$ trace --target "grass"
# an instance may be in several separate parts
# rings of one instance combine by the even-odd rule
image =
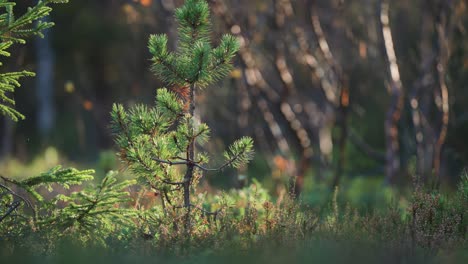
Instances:
[[[16,220],[0,223],[0,259],[2,263],[82,263],[87,261],[107,263],[160,262],[169,263],[289,263],[317,262],[324,263],[465,263],[468,259],[467,221],[468,217],[468,176],[464,176],[456,193],[442,194],[417,186],[411,194],[398,198],[406,202],[390,202],[398,195],[392,192],[391,199],[382,199],[377,203],[368,204],[363,208],[356,205],[370,196],[360,194],[359,189],[367,189],[374,195],[378,186],[361,180],[338,189],[320,205],[310,205],[306,196],[301,200],[291,200],[287,195],[273,199],[259,181],[254,181],[242,189],[228,191],[224,193],[213,192],[205,193],[201,191],[194,201],[199,207],[208,210],[221,210],[216,217],[204,215],[200,210],[193,211],[192,231],[189,237],[183,227],[184,209],[163,211],[154,197],[145,198],[142,188],[130,188],[132,201],[115,206],[133,212],[125,225],[110,218],[87,227],[78,223],[65,227],[52,224],[38,228],[29,212],[25,211]],[[40,210],[40,214],[60,214],[60,208],[49,204]]]

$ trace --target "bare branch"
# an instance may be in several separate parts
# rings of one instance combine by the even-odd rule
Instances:
[[[371,158],[376,160],[377,161],[381,162],[385,162],[385,154],[380,152],[376,150],[361,138],[357,135],[357,133],[350,129],[349,134],[349,138],[352,143],[361,151],[365,153]]]
[[[153,158],[153,160],[161,163],[167,164],[172,166],[173,165],[189,165],[190,163],[190,161],[174,161],[174,162],[169,160],[165,160],[157,158]]]
[[[20,195],[15,192],[10,188],[0,183],[0,187],[8,191],[9,193],[25,202],[28,207],[31,208],[34,212],[34,209],[31,202],[26,198]],[[14,184],[17,186],[22,188],[22,186],[16,181],[0,175],[0,179],[1,177],[5,182],[9,182]]]
[[[1,222],[9,215],[18,207],[19,207],[20,203],[21,202],[17,201],[13,203],[8,209],[4,215],[0,217],[0,222]]]
[[[163,182],[170,185],[182,185],[186,184],[189,180],[185,179],[183,181],[179,182],[171,182],[163,179],[162,182]]]

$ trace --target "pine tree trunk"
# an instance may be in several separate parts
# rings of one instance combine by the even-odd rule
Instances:
[[[190,233],[190,216],[191,212],[190,197],[190,187],[193,176],[194,170],[194,165],[191,163],[194,159],[194,139],[192,138],[187,150],[187,160],[189,161],[187,165],[187,170],[184,177],[184,208],[188,211],[185,220],[185,228],[188,233]],[[190,117],[188,125],[189,134],[193,136],[193,130],[194,130],[192,121],[193,121],[194,112],[195,108],[195,104],[194,100],[195,94],[194,89],[195,89],[194,85],[190,85],[189,110]]]

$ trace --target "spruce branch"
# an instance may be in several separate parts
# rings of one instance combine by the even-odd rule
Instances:
[[[39,1],[35,6],[28,8],[26,12],[16,18],[14,14],[14,8],[17,3],[4,0],[0,0],[0,12],[0,56],[8,57],[12,54],[7,50],[14,44],[26,44],[26,38],[34,36],[43,37],[43,31],[53,26],[55,23],[40,21],[41,19],[49,15],[52,10],[50,4],[67,3],[67,0],[47,0]],[[15,103],[14,99],[7,94],[14,92],[16,88],[20,87],[20,79],[27,77],[33,77],[34,73],[27,71],[22,71],[18,72],[9,72],[0,74],[0,114],[4,115],[15,121],[26,119],[23,115],[14,109]],[[0,66],[3,64],[0,61]]]
[[[56,203],[60,201],[68,203],[66,207],[58,211],[54,211],[49,217],[46,217],[38,223],[42,228],[47,228],[48,225],[53,224],[60,227],[64,231],[75,227],[81,229],[87,235],[101,231],[100,228],[108,229],[117,223],[125,224],[126,223],[131,224],[131,216],[137,215],[133,210],[120,208],[117,205],[130,201],[129,194],[126,190],[128,187],[136,183],[134,180],[129,180],[118,182],[115,176],[115,172],[110,171],[97,187],[93,188],[89,188],[79,192],[73,192],[70,196],[60,195],[53,201]]]
[[[5,181],[9,182],[18,186],[25,190],[41,203],[44,199],[35,189],[40,186],[45,186],[49,189],[51,189],[53,184],[58,184],[67,189],[72,185],[77,185],[81,184],[85,181],[91,180],[95,177],[91,176],[94,172],[94,170],[82,170],[82,171],[72,168],[62,169],[61,166],[57,166],[46,172],[41,174],[37,176],[33,177],[20,181],[1,176],[0,177]]]
[[[12,190],[12,189],[7,186],[3,184],[0,184],[0,188],[1,188],[7,191],[7,193],[20,199],[25,202],[26,205],[33,210],[35,210],[34,209],[31,202],[26,198],[25,197],[20,195]],[[3,176],[0,176],[5,182],[11,182],[11,180]]]

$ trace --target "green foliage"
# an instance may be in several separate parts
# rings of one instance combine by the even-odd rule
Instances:
[[[250,161],[253,157],[253,141],[251,138],[247,137],[243,137],[232,144],[227,151],[224,152],[224,156],[226,160],[230,161],[230,163],[233,167],[238,168],[242,165]]]
[[[43,197],[36,191],[36,187],[45,186],[50,190],[52,190],[52,184],[56,185],[60,185],[67,189],[72,185],[77,185],[81,184],[85,181],[93,179],[92,173],[93,175],[94,171],[92,170],[85,170],[81,171],[73,168],[62,169],[61,166],[56,166],[47,172],[43,173],[38,176],[33,177],[26,179],[22,181],[17,181],[10,179],[7,180],[26,190],[32,195],[39,201],[43,201]]]
[[[50,204],[40,192],[41,187],[46,187],[51,192],[58,186],[68,189],[72,185],[81,185],[84,181],[93,180],[93,170],[85,170],[81,171],[73,168],[63,169],[59,166],[37,176],[21,180],[17,180],[0,176],[4,183],[0,185],[1,189],[0,198],[1,203],[0,212],[0,236],[26,228],[35,226],[38,220],[43,217],[42,213],[51,206]],[[22,194],[16,190],[24,191],[28,195]],[[22,222],[16,219],[21,216]],[[34,198],[33,202],[29,198]]]
[[[238,168],[253,158],[253,139],[245,137],[234,142],[224,154],[225,162],[216,168],[208,168],[209,157],[206,153],[196,152],[196,144],[203,145],[210,139],[210,130],[208,126],[195,120],[193,116],[195,107],[195,89],[204,87],[226,76],[231,71],[231,60],[239,49],[239,43],[233,36],[227,35],[223,36],[217,48],[211,48],[210,39],[211,26],[208,3],[203,0],[187,0],[184,5],[175,11],[175,16],[179,26],[179,35],[178,50],[173,52],[167,50],[167,35],[150,35],[148,47],[154,58],[152,70],[158,77],[169,85],[181,88],[183,90],[161,88],[157,92],[155,107],[136,105],[127,110],[120,104],[114,104],[111,114],[113,131],[116,143],[120,149],[119,156],[142,183],[146,183],[156,194],[160,195],[163,209],[168,210],[166,204],[171,206],[173,210],[189,214],[192,207],[202,211],[197,205],[197,200],[189,195],[195,191],[198,180],[207,171],[218,171],[228,167]],[[189,210],[176,210],[184,207]],[[186,228],[190,225],[187,219]]]
[[[39,202],[44,202],[44,197],[37,191],[41,186],[46,187],[49,191],[53,191],[53,187],[60,186],[67,189],[72,185],[79,185],[86,181],[93,179],[93,170],[79,170],[72,168],[62,169],[61,166],[56,166],[50,170],[39,175],[22,180],[18,180],[1,176],[0,177],[5,183],[12,185],[25,191]],[[13,193],[13,191],[4,184],[4,189],[8,188],[9,192],[4,194],[7,199],[16,202],[28,202],[28,207],[32,204],[26,199]],[[10,203],[6,203],[8,208],[9,204]],[[0,215],[3,213],[1,210]],[[22,198],[19,201],[18,198]]]
[[[83,181],[92,180],[92,170],[81,171],[74,169],[61,169],[57,167],[46,173],[21,181],[15,181],[4,177],[4,181],[14,185],[11,189],[1,184],[0,200],[2,205],[0,212],[0,237],[4,240],[16,241],[20,244],[27,243],[20,239],[25,236],[33,236],[42,240],[48,244],[53,244],[61,238],[73,237],[79,244],[106,245],[106,239],[110,236],[117,239],[122,236],[121,231],[134,228],[137,215],[136,211],[126,204],[131,201],[128,190],[130,186],[135,184],[134,180],[117,181],[115,172],[109,172],[105,178],[95,187],[84,188]],[[74,185],[73,191],[69,194],[56,192],[55,198],[45,198],[43,186],[49,187],[50,192],[59,185],[68,188]],[[20,195],[18,191],[13,191],[13,187],[18,190],[26,190],[31,196]],[[24,202],[25,206],[17,206]],[[30,201],[29,197],[36,198]]]
[[[408,209],[410,223],[409,228],[412,239],[419,245],[429,248],[434,249],[446,244],[463,243],[468,231],[468,197],[467,193],[468,177],[463,174],[458,191],[454,197],[447,197],[435,191],[428,191],[419,186],[415,191],[411,203]]]
[[[53,9],[48,5],[58,3],[65,3],[69,0],[47,0],[39,1],[36,6],[31,7],[23,14],[15,19],[14,8],[17,3],[6,0],[0,0],[0,28],[0,55],[7,57],[11,55],[7,50],[14,44],[26,44],[25,39],[32,36],[38,36],[43,37],[42,31],[53,26],[52,22],[39,21],[49,15]],[[0,74],[0,106],[0,113],[9,117],[15,121],[26,118],[20,113],[11,107],[15,105],[14,99],[8,97],[7,93],[13,92],[16,88],[20,87],[19,79],[36,75],[29,71],[20,71],[18,72],[9,72]],[[3,64],[0,61],[0,66]]]
[[[229,208],[228,213],[229,213],[236,217],[244,217],[251,209],[258,210],[262,212],[264,203],[269,203],[272,199],[270,195],[266,189],[262,186],[262,184],[255,179],[253,179],[250,185],[238,190],[231,190],[220,195],[216,195],[212,197],[208,197],[205,199],[205,205],[212,210],[225,208]]]
[[[114,175],[115,173],[111,171],[102,181],[99,185],[93,188],[89,188],[78,192],[74,192],[69,196],[61,194],[56,197],[51,203],[56,204],[64,202],[68,205],[61,209],[55,209],[46,217],[36,223],[42,229],[48,229],[49,226],[53,226],[53,231],[59,231],[63,234],[69,233],[74,234],[78,234],[83,238],[87,240],[94,240],[98,239],[100,244],[105,245],[105,237],[117,230],[118,231],[127,226],[133,226],[132,217],[137,216],[134,210],[119,207],[130,201],[127,189],[136,182],[129,180],[118,182]]]
[[[410,201],[408,214],[390,206],[383,215],[372,212],[361,213],[352,206],[343,207],[340,201],[345,193],[351,200],[362,204],[368,199],[344,188],[345,192],[336,189],[322,208],[310,208],[283,194],[274,202],[265,188],[255,180],[245,188],[220,194],[197,190],[198,182],[205,172],[222,170],[228,167],[239,168],[251,160],[253,155],[253,140],[245,137],[234,142],[223,154],[225,161],[219,167],[209,168],[209,156],[195,148],[210,141],[210,128],[193,117],[194,91],[224,77],[230,71],[230,61],[238,49],[238,42],[231,36],[223,36],[218,47],[212,49],[209,43],[210,24],[207,1],[187,0],[184,6],[176,10],[176,18],[180,25],[179,50],[173,53],[167,51],[167,36],[151,36],[149,47],[153,56],[155,73],[170,85],[187,87],[188,91],[176,93],[171,89],[158,89],[154,107],[138,104],[127,109],[118,103],[114,105],[111,113],[113,130],[120,157],[144,186],[133,186],[137,181],[118,181],[112,171],[94,187],[83,184],[93,179],[91,170],[64,169],[56,167],[33,178],[10,179],[3,177],[0,194],[0,254],[19,253],[18,249],[25,249],[35,255],[56,253],[65,238],[85,249],[91,244],[106,253],[122,253],[145,256],[167,252],[183,255],[199,252],[209,255],[222,250],[253,251],[266,245],[292,252],[290,247],[299,243],[323,246],[324,242],[350,240],[358,248],[364,243],[369,243],[374,250],[377,243],[383,243],[385,250],[397,250],[398,261],[411,259],[405,248],[427,250],[428,254],[437,254],[436,249],[466,248],[468,179],[465,175],[456,197],[446,197],[438,193],[417,189]],[[361,178],[352,183],[352,188],[373,190],[377,188]],[[392,194],[382,193],[383,201]],[[311,251],[310,245],[303,250]],[[288,262],[296,256],[289,256]],[[134,200],[132,194],[139,195]]]
[[[150,35],[148,47],[153,57],[154,63],[152,67],[153,72],[163,81],[171,85],[178,85],[182,86],[191,85],[195,85],[198,87],[205,87],[214,82],[222,79],[230,73],[231,69],[231,61],[239,49],[239,43],[233,36],[229,35],[223,36],[218,47],[212,48],[210,42],[210,38],[211,26],[209,12],[209,7],[206,1],[202,0],[187,0],[184,5],[175,11],[175,15],[176,19],[179,24],[179,49],[175,52],[171,52],[167,50],[167,42],[168,40],[166,35]]]
[[[11,54],[7,51],[14,43],[25,44],[25,38],[37,35],[43,37],[42,31],[53,26],[53,23],[39,20],[49,15],[52,9],[49,5],[57,3],[66,3],[66,0],[47,0],[39,1],[35,6],[28,8],[24,14],[16,18],[13,11],[15,3],[4,0],[0,0],[0,9],[4,11],[0,15],[0,55],[9,57]],[[58,166],[38,176],[21,180],[12,179],[2,176],[3,181],[25,191],[35,198],[38,203],[39,212],[46,203],[43,196],[37,191],[39,187],[44,186],[51,192],[53,187],[59,185],[67,189],[72,185],[80,185],[85,181],[93,179],[94,170],[85,170],[81,171],[73,168],[63,169]],[[6,92],[14,92],[15,88],[20,86],[19,80],[24,77],[30,76],[34,76],[34,73],[26,71],[20,72],[12,72],[0,74],[0,99],[4,104],[0,104],[0,112],[14,120],[23,119],[25,117],[10,106],[15,104],[14,100],[7,96]],[[0,198],[4,206],[0,210],[0,222],[2,222],[13,213],[27,219],[27,213],[17,214],[19,206],[22,202],[26,203],[30,209],[34,210],[33,205],[28,199],[18,194],[9,187],[2,184],[2,192]],[[16,225],[12,225],[5,229],[8,233]],[[34,221],[41,216],[33,214],[32,218]]]
[[[5,245],[0,254],[18,254],[22,248],[34,255],[40,254],[55,255],[65,239],[75,246],[71,250],[99,250],[98,255],[116,254],[137,255],[144,257],[169,255],[180,256],[195,255],[201,252],[205,255],[220,254],[230,249],[240,252],[252,252],[258,248],[271,247],[299,249],[296,244],[303,245],[313,241],[319,245],[332,241],[343,241],[356,243],[360,248],[365,245],[380,246],[406,259],[411,258],[417,252],[424,252],[426,258],[443,257],[463,251],[467,244],[466,200],[459,200],[467,195],[461,187],[455,197],[449,197],[419,190],[414,193],[409,211],[416,213],[405,216],[401,211],[389,206],[383,215],[372,212],[359,213],[355,208],[339,204],[340,191],[336,190],[324,208],[309,208],[288,197],[280,197],[273,203],[267,191],[256,181],[245,188],[216,195],[200,193],[194,206],[201,209],[191,212],[193,228],[189,239],[184,231],[184,216],[174,207],[164,208],[144,203],[145,189],[135,203],[128,203],[128,187],[135,182],[129,181],[118,183],[111,173],[97,187],[66,195],[60,195],[48,202],[48,206],[42,207],[40,217],[24,221],[10,217],[7,225],[0,224],[0,244]],[[218,214],[210,214],[207,210],[213,210]],[[27,228],[32,224],[33,233]],[[460,186],[466,186],[466,180]]]

